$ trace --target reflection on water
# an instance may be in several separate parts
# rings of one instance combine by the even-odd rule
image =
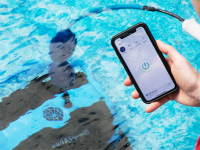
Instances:
[[[53,62],[49,66],[48,74],[36,78],[24,89],[13,92],[9,97],[3,99],[3,103],[0,103],[0,108],[1,108],[7,111],[2,111],[1,117],[3,121],[1,124],[1,130],[5,131],[2,135],[7,137],[8,141],[12,141],[12,136],[6,136],[7,131],[11,129],[13,126],[17,126],[16,133],[13,130],[12,134],[17,134],[21,131],[21,135],[19,139],[15,140],[16,142],[10,145],[3,145],[2,147],[9,149],[23,150],[28,149],[43,149],[47,150],[52,149],[111,149],[129,148],[130,142],[127,140],[126,133],[121,132],[119,128],[120,125],[113,125],[114,116],[112,114],[110,108],[115,108],[112,103],[108,108],[109,100],[105,99],[101,92],[97,91],[96,90],[93,85],[93,79],[88,80],[86,74],[90,76],[89,72],[83,67],[85,65],[83,61],[75,60],[72,65],[67,61],[73,53],[77,42],[74,34],[69,30],[64,30],[57,33],[55,37],[51,40],[49,53]],[[84,72],[75,72],[73,67],[78,67],[83,68]],[[22,120],[28,119],[25,124],[21,124]],[[13,108],[14,112],[11,112],[11,108]],[[23,129],[27,132],[23,134]],[[76,93],[75,89],[78,89]]]
[[[49,48],[50,49],[49,54],[52,60],[52,61],[56,62],[60,62],[61,63],[69,59],[73,53],[75,49],[76,43],[77,45],[77,40],[74,33],[72,33],[70,29],[66,29],[68,30],[65,30],[58,32],[54,38],[51,41]]]
[[[64,90],[68,90],[69,89],[74,85],[75,81],[75,75],[73,67],[66,61],[70,58],[74,51],[75,47],[77,43],[77,39],[75,38],[75,34],[73,33],[68,29],[68,30],[61,31],[57,33],[55,37],[52,39],[49,47],[50,49],[49,54],[53,62],[49,65],[49,70],[48,74],[49,74],[53,83],[60,87]]]
[[[64,90],[67,90],[74,86],[75,80],[75,74],[74,70],[70,65],[68,62],[64,62],[60,64],[56,62],[54,62],[50,64],[49,75],[51,78],[52,82],[56,85],[60,87]]]

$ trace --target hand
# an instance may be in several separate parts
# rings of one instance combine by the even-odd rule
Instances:
[[[171,69],[171,71],[175,79],[175,80],[179,87],[179,89],[175,92],[165,97],[158,101],[152,103],[147,106],[145,110],[148,113],[155,111],[158,108],[170,100],[174,100],[181,104],[189,106],[200,107],[200,86],[199,88],[200,82],[200,75],[194,67],[177,51],[171,46],[168,45],[158,40],[157,44],[161,52],[165,53],[169,58],[165,58],[167,61]],[[125,85],[128,86],[132,85],[132,83],[129,77],[127,77],[124,82]],[[135,99],[139,98],[139,93],[135,89],[132,94],[132,97]]]
[[[192,0],[193,5],[199,16],[200,18],[200,0]]]

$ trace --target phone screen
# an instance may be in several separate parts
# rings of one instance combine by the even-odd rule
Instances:
[[[150,39],[148,35],[143,27],[138,27],[135,32],[129,35],[124,38],[123,39],[119,38],[115,40],[115,44],[118,50],[121,55],[135,80],[141,91],[143,95],[147,101],[150,101],[159,96],[170,91],[175,88],[175,84],[171,78],[168,72],[160,58]]]

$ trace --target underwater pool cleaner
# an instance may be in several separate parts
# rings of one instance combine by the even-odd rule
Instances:
[[[182,22],[182,29],[193,37],[199,41],[200,41],[200,25],[193,19],[184,20],[184,19],[177,15],[173,13],[153,7],[149,6],[135,5],[109,5],[109,6],[94,8],[90,9],[90,10],[85,12],[76,19],[75,19],[69,24],[68,29],[72,26],[78,21],[85,17],[96,14],[106,11],[114,10],[125,9],[135,9],[147,11],[155,11],[163,13],[171,16],[177,19]]]

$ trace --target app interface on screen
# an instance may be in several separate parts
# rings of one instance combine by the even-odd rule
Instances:
[[[115,44],[117,48],[125,62],[138,85],[146,100],[150,101],[151,100],[175,88],[175,85],[162,62],[156,51],[147,34],[144,28],[142,27],[138,27],[134,33],[124,38],[123,39],[119,38],[115,40]]]

